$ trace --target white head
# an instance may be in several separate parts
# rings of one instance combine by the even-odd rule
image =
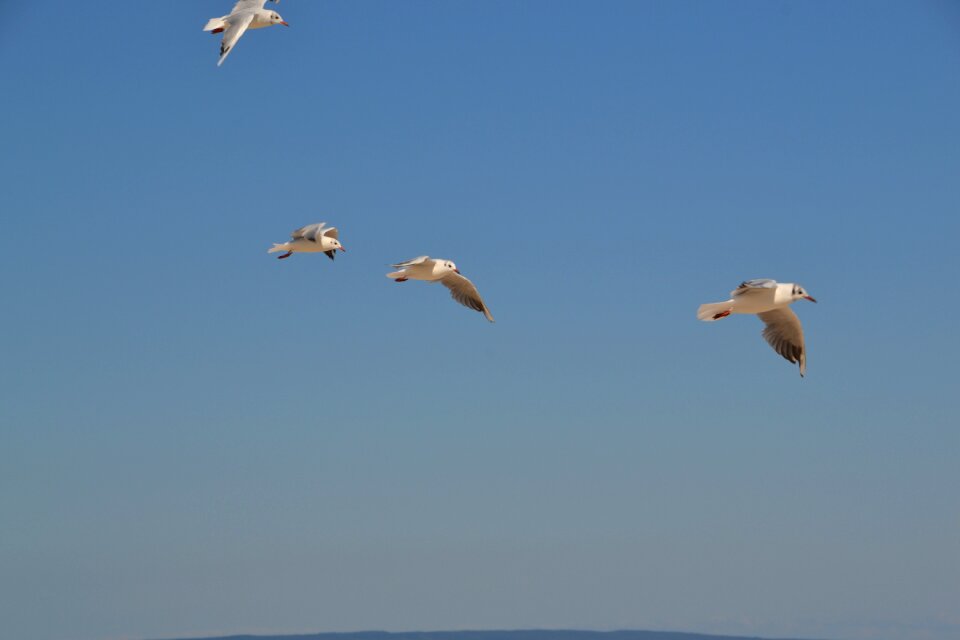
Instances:
[[[340,250],[341,252],[345,252],[345,249],[342,245],[338,239],[333,238],[324,236],[323,239],[323,245],[326,250],[334,250],[332,251]]]
[[[460,273],[459,269],[456,266],[452,261],[446,260],[439,260],[438,262],[441,272],[454,272],[458,274]]]
[[[278,13],[274,12],[270,12],[269,21],[273,24],[281,24],[285,26],[289,27],[289,24],[285,21],[282,18]]]
[[[792,296],[793,300],[805,299],[815,303],[817,302],[814,298],[809,295],[801,285],[797,284],[793,284],[792,289]]]

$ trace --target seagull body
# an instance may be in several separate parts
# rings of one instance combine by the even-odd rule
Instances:
[[[800,285],[793,283],[781,283],[768,279],[756,279],[745,281],[731,292],[731,299],[724,302],[702,304],[698,309],[697,318],[703,321],[715,321],[733,314],[756,314],[766,325],[762,335],[774,350],[790,362],[799,364],[800,375],[804,377],[806,368],[806,356],[802,326],[798,317],[788,306],[801,298],[816,302]]]
[[[490,322],[494,322],[494,318],[485,304],[476,287],[470,280],[463,276],[452,261],[441,259],[432,259],[428,256],[421,256],[411,260],[391,265],[399,270],[385,274],[396,282],[404,282],[408,280],[418,280],[430,282],[440,282],[449,289],[454,300],[471,309],[483,313]]]
[[[278,13],[262,8],[267,0],[239,0],[233,8],[229,15],[210,19],[203,30],[216,34],[223,33],[219,59],[217,65],[221,65],[229,54],[236,43],[247,30],[267,27],[277,24],[289,26]],[[276,3],[280,0],[272,0]]]
[[[302,227],[292,232],[290,241],[282,243],[276,243],[269,249],[268,253],[284,251],[284,255],[278,256],[278,259],[288,258],[294,253],[298,252],[309,253],[323,252],[333,261],[336,250],[346,252],[339,240],[339,234],[336,227],[326,227],[326,223],[321,222]]]

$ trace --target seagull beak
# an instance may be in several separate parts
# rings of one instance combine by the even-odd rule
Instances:
[[[339,248],[339,249],[341,252],[345,252],[346,250],[344,246],[343,248],[342,244]]]
[[[809,296],[804,296],[804,298],[812,302],[817,303],[817,302],[813,297]]]
[[[286,21],[282,21],[278,24],[282,24],[284,26],[289,27],[290,25]]]
[[[461,273],[459,269],[454,269],[454,271],[455,273],[459,274]]]

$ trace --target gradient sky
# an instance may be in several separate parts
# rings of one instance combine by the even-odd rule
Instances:
[[[960,266],[960,7],[954,2],[287,0],[277,7],[292,26],[249,32],[218,70],[216,38],[200,31],[207,18],[229,10],[230,1],[82,3],[3,2],[0,278],[0,616],[5,636],[22,640],[108,640],[224,633],[530,627],[645,628],[863,640],[947,640],[960,637],[960,391],[956,334]],[[802,283],[821,303],[794,305],[807,330],[808,378],[768,349],[754,317],[700,324],[695,308],[755,276]],[[456,305],[441,286],[389,283],[386,264],[422,254],[453,259],[480,287],[498,323]],[[278,262],[265,250],[302,224],[323,220],[339,226],[347,252],[333,263],[318,255]]]

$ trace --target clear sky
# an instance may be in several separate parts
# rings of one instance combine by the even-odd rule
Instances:
[[[218,39],[200,31],[207,18],[228,12],[231,1],[70,3],[3,2],[0,180],[0,292],[0,616],[5,636],[22,640],[112,640],[237,632],[534,627],[646,628],[864,640],[948,640],[960,637],[960,382],[957,345],[960,175],[960,7],[954,2],[676,2],[537,0],[286,0],[277,8],[292,26],[249,32],[218,70]],[[745,316],[705,325],[694,318],[699,303],[721,300],[745,277],[800,282],[820,302],[795,304],[807,332],[807,379],[760,340],[761,322]],[[422,254],[452,259],[481,289],[498,323],[454,304],[441,286],[387,281],[388,263]],[[265,249],[315,220],[338,225],[348,254],[275,260]]]

